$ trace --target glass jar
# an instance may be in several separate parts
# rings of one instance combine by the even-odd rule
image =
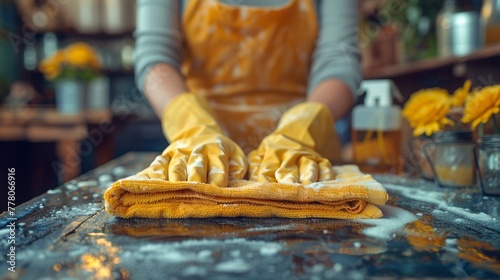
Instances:
[[[407,157],[408,161],[407,167],[410,172],[417,171],[420,177],[426,180],[433,181],[434,179],[434,175],[431,166],[424,153],[424,146],[428,143],[432,143],[433,139],[425,134],[412,139],[409,142],[409,153]],[[434,154],[431,152],[430,157],[434,158]]]
[[[477,167],[481,186],[484,195],[500,195],[500,135],[490,135],[489,136],[479,137],[476,150]]]
[[[433,171],[435,179],[439,186],[446,187],[470,187],[475,186],[476,182],[474,159],[474,148],[473,135],[471,131],[447,131],[436,133],[433,138],[433,142],[424,145],[424,151]],[[429,151],[432,147],[433,151]]]

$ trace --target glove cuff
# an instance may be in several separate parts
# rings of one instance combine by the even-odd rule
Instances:
[[[204,98],[191,93],[182,93],[174,98],[163,111],[161,121],[164,134],[169,141],[170,142],[176,141],[183,138],[202,134],[222,134],[222,131],[210,111],[210,107]]]

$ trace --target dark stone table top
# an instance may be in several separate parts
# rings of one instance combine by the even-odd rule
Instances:
[[[153,160],[154,154],[130,153],[15,208],[14,216],[5,211],[0,217],[1,279],[330,279],[346,279],[441,278],[445,279],[466,278],[500,279],[500,198],[483,196],[478,189],[442,189],[427,181],[384,175],[373,176],[386,187],[391,197],[387,205],[381,207],[385,216],[378,220],[351,221],[320,219],[277,219],[224,218],[171,220],[165,219],[122,219],[111,216],[104,211],[102,194],[113,181],[131,175],[144,168]],[[10,235],[14,235],[15,273],[8,270],[12,252]]]

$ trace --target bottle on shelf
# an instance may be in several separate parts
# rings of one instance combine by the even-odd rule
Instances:
[[[483,4],[481,12],[481,17],[482,25],[484,36],[484,44],[487,45],[497,44],[500,43],[500,0],[483,0]]]
[[[77,31],[86,34],[99,33],[101,30],[101,19],[100,15],[101,7],[101,0],[77,0],[77,18],[75,22],[75,27]]]
[[[479,49],[482,45],[480,17],[479,13],[474,7],[472,1],[468,0],[446,0],[436,20],[436,25],[438,49],[438,53],[441,58],[450,55],[461,56],[469,54]]]
[[[451,32],[451,20],[452,16],[455,11],[455,0],[446,0],[436,19],[436,24],[437,46],[437,52],[439,57],[444,57],[448,56],[452,54],[451,47],[451,38],[450,40]]]

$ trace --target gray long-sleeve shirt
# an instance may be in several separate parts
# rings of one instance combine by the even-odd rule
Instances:
[[[357,1],[347,0],[315,0],[319,25],[319,33],[312,59],[312,63],[308,83],[308,94],[319,84],[327,79],[339,79],[347,85],[356,98],[356,93],[362,78],[357,33]],[[142,90],[144,86],[145,79],[152,67],[159,63],[166,63],[180,70],[182,58],[182,43],[181,18],[185,7],[188,0],[137,0],[137,28],[135,34],[136,40],[135,63],[135,69],[137,86]],[[233,5],[260,6],[279,6],[294,0],[218,0],[225,3]]]

